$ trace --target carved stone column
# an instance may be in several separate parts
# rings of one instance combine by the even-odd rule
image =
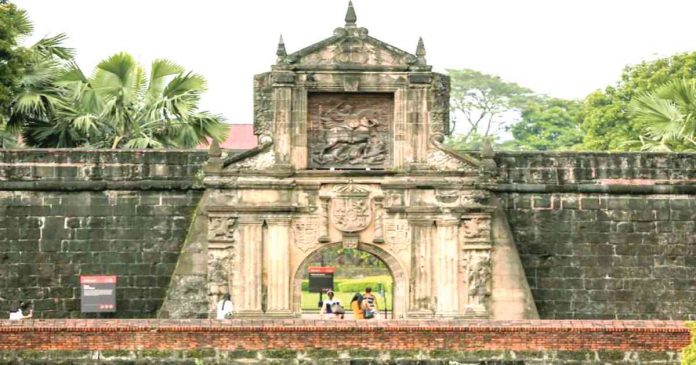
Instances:
[[[239,278],[234,281],[234,290],[235,298],[239,298],[238,303],[235,303],[237,316],[257,316],[262,314],[262,248],[263,234],[262,229],[263,221],[260,217],[250,216],[243,216],[239,218],[239,250],[240,255],[239,260]]]
[[[413,241],[412,248],[411,300],[410,301],[411,307],[409,311],[409,316],[414,317],[427,317],[432,316],[434,308],[433,273],[433,264],[432,259],[433,249],[434,221],[431,219],[411,219],[410,223],[412,227],[412,237]]]
[[[453,216],[440,217],[436,220],[437,230],[437,235],[435,259],[436,267],[435,271],[436,293],[437,300],[436,315],[444,317],[455,317],[458,313],[458,264],[458,233],[459,219]]]
[[[470,213],[462,216],[461,235],[461,258],[461,284],[466,294],[464,306],[460,305],[466,317],[477,318],[488,318],[489,314],[488,307],[488,302],[491,292],[491,281],[492,277],[491,264],[491,218],[489,213]]]
[[[236,218],[229,216],[208,216],[208,231],[207,235],[208,245],[208,291],[209,313],[214,319],[216,304],[224,294],[230,293],[231,289],[230,285],[233,280],[232,275],[235,259],[234,249],[235,241],[235,226]]]
[[[289,254],[291,217],[273,217],[265,219],[268,226],[268,233],[265,245],[266,258],[265,259],[265,266],[267,269],[267,295],[266,314],[273,316],[291,316],[290,299],[290,281]]]

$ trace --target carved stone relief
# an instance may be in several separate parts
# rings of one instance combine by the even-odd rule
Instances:
[[[409,225],[407,220],[395,218],[396,219],[385,220],[386,241],[391,251],[397,254],[410,249]]]
[[[232,217],[222,216],[211,216],[209,218],[208,233],[207,237],[209,241],[234,241],[234,234],[236,218]]]
[[[364,230],[372,221],[372,211],[369,196],[369,190],[365,187],[352,184],[340,185],[335,188],[336,195],[331,200],[331,204],[330,213],[333,225],[337,229],[344,232],[352,233]]]
[[[490,294],[491,278],[490,251],[471,251],[472,256],[469,262],[469,269],[467,279],[469,302],[468,306],[472,308],[482,308],[485,310],[486,299]]]
[[[490,242],[491,233],[490,220],[490,216],[482,214],[480,215],[467,215],[462,217],[462,236],[464,242]]]
[[[309,129],[308,134],[309,168],[384,168],[391,165],[391,143],[393,111],[393,94],[383,93],[369,93],[356,94],[334,93],[311,93],[308,98],[309,110]]]
[[[298,218],[293,221],[292,226],[294,241],[297,247],[303,252],[307,252],[318,246],[319,226],[320,223],[318,217],[314,216],[304,216]]]

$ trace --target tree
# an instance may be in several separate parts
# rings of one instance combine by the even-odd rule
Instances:
[[[168,147],[189,148],[194,147],[199,143],[207,143],[207,137],[220,141],[225,138],[228,129],[220,117],[197,109],[201,94],[206,90],[206,82],[202,76],[186,71],[180,66],[168,60],[155,60],[150,67],[149,75],[128,53],[118,53],[99,63],[89,79],[74,62],[55,82],[63,91],[65,102],[59,106],[53,119],[47,122],[39,121],[31,123],[25,129],[24,136],[28,144],[41,147],[67,147],[88,146],[100,148],[164,148]]]
[[[461,116],[466,123],[467,130],[460,139],[462,143],[466,143],[477,134],[484,137],[500,132],[504,126],[503,118],[507,113],[516,112],[532,92],[528,89],[513,83],[504,81],[498,76],[485,74],[474,70],[466,69],[459,70],[448,70],[451,80],[451,87],[450,102],[454,120]],[[454,131],[455,123],[451,123]]]
[[[581,127],[585,134],[581,148],[593,150],[617,150],[640,149],[642,145],[633,143],[640,135],[647,135],[646,125],[642,122],[633,119],[629,112],[629,105],[636,96],[652,92],[662,85],[673,80],[690,79],[696,78],[696,52],[690,52],[643,63],[625,68],[620,81],[615,85],[590,94],[583,102],[580,115]]]
[[[540,96],[529,101],[522,109],[520,121],[512,126],[511,130],[514,138],[513,144],[516,149],[527,150],[555,150],[568,149],[582,142],[582,133],[578,124],[578,118],[580,111],[580,103],[574,100],[567,100]]]
[[[687,80],[683,79],[670,81],[652,92],[643,94],[633,98],[629,106],[629,114],[633,119],[635,124],[639,126],[645,133],[640,140],[642,150],[659,151],[692,151],[696,150],[696,79]]]
[[[64,34],[44,38],[29,47],[20,46],[17,41],[32,33],[33,27],[26,12],[7,2],[0,2],[0,147],[13,147],[17,141],[15,136],[27,123],[40,121],[46,122],[52,118],[55,110],[61,99],[60,90],[54,84],[64,65],[73,58],[72,50],[61,45],[66,38]]]

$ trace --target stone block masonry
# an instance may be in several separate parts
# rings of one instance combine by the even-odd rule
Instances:
[[[509,365],[532,364],[679,364],[681,349],[689,344],[690,334],[682,322],[664,321],[429,321],[424,320],[381,322],[377,321],[237,320],[214,321],[206,320],[66,320],[60,321],[40,320],[20,322],[0,321],[0,364],[34,360],[44,364],[67,363],[84,364],[98,362],[102,364],[142,363],[183,364],[198,360],[207,364],[250,363],[365,364],[488,364]]]
[[[506,209],[509,223],[541,318],[570,318],[637,319],[664,318],[695,319],[696,312],[696,156],[688,154],[613,153],[501,153],[496,156],[501,173],[497,190]]]
[[[696,319],[696,203],[695,196],[696,156],[692,154],[500,152],[495,156],[499,167],[498,182],[489,188],[498,194],[506,212],[541,318],[674,319]],[[163,301],[190,225],[192,215],[204,191],[196,186],[196,175],[207,158],[206,152],[193,151],[0,150],[0,311],[5,312],[20,299],[34,301],[38,318],[80,317],[78,279],[81,274],[118,274],[118,318],[154,317]]]
[[[203,192],[194,186],[194,177],[207,155],[190,151],[91,151],[69,150],[8,150],[0,152],[0,299],[0,311],[5,313],[20,300],[33,301],[36,316],[40,318],[57,318],[85,316],[80,313],[79,275],[110,274],[117,275],[117,312],[111,315],[118,317],[153,317],[160,306],[166,291],[194,210]]]

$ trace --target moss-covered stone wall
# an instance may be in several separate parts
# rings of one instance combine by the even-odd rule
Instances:
[[[202,192],[196,185],[196,174],[206,157],[205,153],[186,151],[90,151],[68,150],[0,150],[0,312],[6,313],[21,300],[33,302],[36,318],[81,317],[79,275],[104,274],[117,275],[117,312],[101,316],[128,317],[152,317],[160,307],[194,211]]]
[[[691,319],[696,318],[696,181],[696,154],[610,153],[531,153],[500,153],[496,157],[500,170],[499,183],[495,190],[500,194],[526,273],[541,318],[570,319],[592,318],[615,319]]]

